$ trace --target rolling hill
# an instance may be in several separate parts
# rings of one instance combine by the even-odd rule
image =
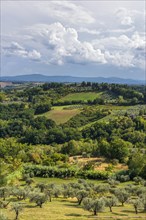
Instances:
[[[145,81],[140,80],[128,79],[113,77],[106,78],[102,77],[82,77],[64,76],[48,76],[40,74],[30,74],[32,75],[7,76],[2,76],[0,81],[4,82],[8,81],[6,82],[53,82],[70,83],[75,83],[73,82],[80,83],[84,81],[87,82],[109,83],[124,84],[145,84]]]

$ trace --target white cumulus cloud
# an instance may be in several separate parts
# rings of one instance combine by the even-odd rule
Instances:
[[[24,1],[7,1],[2,3],[3,11],[2,16],[4,25],[6,23],[6,28],[3,27],[2,39],[3,55],[9,57],[15,56],[15,58],[20,57],[25,59],[24,64],[27,60],[31,60],[34,65],[38,65],[40,63],[46,65],[58,65],[75,64],[90,64],[93,66],[100,64],[107,64],[115,66],[144,68],[145,58],[145,36],[143,24],[144,22],[144,14],[142,8],[138,9],[135,5],[133,9],[125,5],[129,3],[119,3],[115,4],[115,1],[107,4],[106,10],[103,3],[95,1],[91,3],[83,1],[31,1],[31,5]]]
[[[48,25],[41,24],[28,28],[34,36],[35,39],[37,39],[43,43],[48,50],[47,52],[48,54],[48,58],[47,62],[61,65],[67,62],[85,64],[89,62],[100,63],[106,63],[106,61],[102,52],[99,48],[95,49],[91,43],[87,41],[80,41],[78,37],[78,33],[76,29],[75,28],[65,27],[59,22]]]
[[[95,20],[94,18],[88,10],[77,4],[72,3],[74,2],[64,1],[51,1],[46,3],[45,7],[43,7],[43,13],[45,13],[45,12],[50,15],[48,16],[55,17],[62,20],[62,21],[66,21],[74,24],[78,24],[82,23],[90,24],[94,22],[95,22]],[[39,6],[39,7],[42,6],[41,2]]]
[[[33,60],[40,60],[41,56],[41,55],[38,51],[34,50],[30,51],[29,51],[27,55],[29,56],[27,57]]]
[[[3,47],[3,53],[7,56],[16,56],[24,58],[28,58],[32,60],[40,60],[41,56],[41,54],[36,50],[28,50],[26,49],[17,42],[11,42],[11,44]]]

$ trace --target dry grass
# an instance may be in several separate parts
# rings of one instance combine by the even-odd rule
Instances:
[[[53,199],[51,203],[49,202],[44,205],[43,208],[35,207],[35,204],[31,203],[33,204],[26,203],[25,207],[23,211],[20,215],[20,216],[19,220],[77,220],[94,219],[98,218],[94,216],[89,212],[83,209],[82,206],[78,206],[78,205],[75,199],[70,199],[66,200],[61,198],[57,199]],[[124,207],[120,206],[120,205],[116,207],[113,208],[113,213],[110,213],[108,208],[105,209],[104,212],[100,213],[99,212],[98,219],[102,220],[103,219],[114,219],[119,220],[126,219],[130,220],[137,219],[141,219],[145,220],[146,218],[146,214],[144,213],[139,213],[136,215],[132,206],[127,204]],[[7,210],[3,210],[3,213],[7,214],[10,220],[13,220],[15,217],[14,212],[10,211],[10,206]]]
[[[62,107],[52,107],[54,108],[50,111],[40,115],[38,116],[44,116],[55,121],[57,125],[58,123],[58,125],[61,124],[62,124],[66,122],[74,116],[80,113],[81,110],[77,108],[69,109],[64,109],[65,106],[60,106]]]
[[[99,93],[95,92],[82,92],[78,93],[73,93],[69,94],[64,97],[63,97],[58,101],[77,101],[81,100],[83,101],[92,100],[92,101],[97,98],[101,96],[102,94],[102,92],[97,92]]]
[[[42,206],[44,207],[42,208],[36,207],[34,203],[29,203],[29,201],[22,201],[24,204],[24,208],[22,212],[20,215],[19,220],[79,220],[94,219],[98,219],[102,220],[107,219],[121,220],[125,219],[132,220],[137,219],[146,220],[146,213],[141,212],[141,209],[137,215],[135,214],[133,206],[130,204],[125,204],[123,207],[119,202],[118,206],[114,207],[113,206],[113,210],[112,214],[109,210],[109,208],[105,208],[103,212],[99,213],[98,216],[94,217],[92,213],[87,211],[82,208],[82,204],[80,207],[77,203],[77,202],[76,198],[73,198],[65,199],[61,197],[57,199],[53,197],[52,202],[48,202]],[[35,178],[35,183],[41,182],[50,183],[54,183],[58,185],[65,183],[73,182],[77,182],[79,180],[75,179],[71,179],[67,180],[54,178]],[[9,220],[14,220],[15,216],[15,215],[13,211],[11,211],[11,205],[6,209],[1,209],[2,213],[6,214],[9,218]],[[103,181],[91,180],[86,180],[92,182],[93,182],[97,184],[102,182]],[[125,182],[127,183],[120,183],[120,187],[121,187],[126,184],[129,184],[129,182]]]
[[[81,165],[85,165],[88,162],[93,162],[94,165],[95,163],[94,170],[105,171],[107,167],[108,168],[111,164],[111,163],[106,161],[106,159],[102,157],[87,158],[83,158],[82,156],[77,156],[75,160],[74,157],[70,157],[69,159],[70,163],[77,163]],[[113,171],[123,170],[127,170],[128,168],[128,166],[124,164],[118,163],[118,164],[113,166]]]

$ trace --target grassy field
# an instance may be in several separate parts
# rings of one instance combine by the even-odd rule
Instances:
[[[79,93],[73,93],[69,94],[64,97],[63,97],[58,101],[77,101],[81,100],[83,101],[92,100],[92,101],[97,98],[101,96],[102,94],[102,92],[97,93],[95,92],[81,92]]]
[[[40,183],[51,184],[53,183],[54,184],[58,185],[72,183],[77,183],[78,181],[78,179],[76,178],[69,178],[65,179],[61,178],[45,178],[35,177],[34,180],[34,184]],[[88,179],[85,181],[94,183],[96,184],[103,183],[103,180],[90,180]]]
[[[146,107],[146,105],[142,105],[130,106],[125,106],[103,105],[99,105],[98,104],[97,109],[101,109],[105,108],[111,110],[112,110],[111,114],[106,116],[106,117],[99,119],[98,122],[104,121],[104,122],[108,122],[110,120],[115,118],[116,117],[125,115],[126,111],[128,114],[129,115],[138,115],[140,109],[145,109]],[[79,130],[82,130],[91,126],[96,123],[97,123],[97,121],[93,121],[95,122],[91,122],[79,128]]]
[[[105,117],[93,122],[91,122],[79,128],[79,130],[82,130],[91,126],[100,121],[104,121],[107,122],[111,119],[116,117],[118,115],[122,115],[120,114],[124,115],[126,111],[131,107],[127,106],[116,106],[112,105],[114,106],[110,105],[99,105],[98,104],[97,109],[106,109],[111,110],[111,114],[106,116]]]
[[[58,124],[62,124],[66,122],[81,111],[80,108],[79,108],[72,106],[56,106],[58,107],[53,107],[52,110],[47,112],[43,114],[38,115],[40,116],[44,116],[55,121],[57,125]]]
[[[52,202],[48,202],[43,205],[43,208],[36,207],[35,203],[31,203],[30,204],[28,200],[22,201],[19,202],[23,204],[23,211],[20,213],[19,220],[76,220],[97,219],[101,219],[99,220],[108,219],[121,220],[126,219],[130,220],[139,219],[145,220],[146,218],[146,213],[141,212],[141,210],[138,211],[140,212],[136,215],[134,211],[133,205],[126,203],[123,207],[119,202],[117,206],[113,207],[113,212],[110,212],[108,207],[107,209],[107,207],[95,217],[92,213],[83,209],[82,205],[78,205],[77,200],[76,198],[71,198],[65,199],[61,197],[58,198],[54,198],[53,197]],[[42,182],[47,183],[54,183],[58,185],[65,183],[73,182],[77,182],[76,178],[64,180],[66,179],[50,178],[34,178],[35,184],[38,183]],[[0,211],[9,217],[9,220],[14,220],[15,216],[14,211],[11,211],[11,205],[10,203],[7,209],[1,209]],[[93,182],[96,184],[100,183],[100,184],[104,181],[92,180],[88,180],[86,181]],[[120,183],[119,187],[122,187],[128,184],[132,183],[131,180],[130,182]]]
[[[36,177],[35,176],[33,185],[40,183],[50,184],[54,184],[59,186],[63,184],[73,183],[77,183],[78,181],[78,179],[76,178],[70,178],[66,179],[60,178],[44,178]],[[105,181],[103,180],[98,180],[86,179],[86,182],[96,184],[103,184],[101,183],[105,184]],[[121,188],[122,188],[126,186],[126,185],[133,184],[133,181],[128,181],[126,182],[121,183],[117,186]],[[22,186],[24,183],[25,182],[22,182]]]
[[[66,106],[54,106],[51,111],[49,111],[43,114],[39,114],[38,116],[44,116],[55,121],[57,125],[58,124],[62,124],[66,122],[72,118],[74,116],[80,113],[82,109],[82,106],[80,105],[68,105]],[[139,109],[143,107],[144,109],[146,106],[146,105],[140,106],[123,106],[105,105],[99,105],[95,107],[98,109],[102,109],[105,108],[113,111],[112,112],[110,115],[109,115],[99,120],[98,121],[107,121],[117,116],[124,115],[128,110],[129,114],[135,114]],[[81,130],[92,125],[97,122],[97,120],[79,128]],[[78,98],[76,94],[78,93],[73,93],[75,94],[70,94],[69,96],[75,95]],[[89,92],[87,93],[82,93],[84,94],[89,94],[87,95],[91,94]],[[99,95],[99,93],[96,94]],[[80,94],[82,94],[81,92]]]
[[[80,206],[78,205],[76,200],[75,198],[71,199],[72,198],[68,199],[58,198],[59,199],[53,198],[52,202],[48,202],[42,206],[44,207],[42,208],[36,207],[34,203],[30,203],[27,201],[24,202],[24,208],[22,212],[20,214],[19,220],[75,220],[96,219],[101,219],[99,220],[108,219],[121,220],[125,219],[132,220],[137,219],[141,219],[145,220],[146,218],[146,214],[144,213],[139,213],[136,215],[132,206],[133,205],[126,204],[123,206],[119,205],[115,207],[113,207],[113,212],[111,213],[108,208],[105,208],[103,212],[99,213],[98,216],[94,217],[92,213],[85,210]],[[8,209],[3,210],[2,213],[4,213],[8,216],[10,220],[14,220],[15,216],[14,212],[12,212],[10,207],[9,205]]]

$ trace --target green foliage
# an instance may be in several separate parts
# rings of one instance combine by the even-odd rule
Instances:
[[[23,207],[21,203],[13,203],[12,206],[11,210],[15,212],[15,220],[19,220],[18,219],[20,213],[23,209]]]
[[[120,202],[122,203],[122,207],[123,206],[125,202],[129,199],[130,196],[128,192],[124,189],[116,189],[115,192],[115,194],[119,201]]]
[[[59,177],[63,178],[76,177],[87,179],[108,179],[115,171],[118,165],[114,164],[108,166],[104,171],[96,170],[95,160],[89,163],[87,158],[82,158],[82,161],[86,160],[86,163],[78,162],[68,156],[77,156],[77,158],[82,155],[86,157],[90,155],[90,157],[105,157],[108,164],[116,160],[128,166],[129,170],[123,175],[117,174],[118,178],[110,180],[110,187],[117,187],[117,179],[123,182],[138,176],[146,179],[146,157],[145,159],[146,141],[146,122],[145,117],[146,113],[145,104],[145,94],[143,86],[137,86],[119,85],[115,84],[83,82],[79,84],[46,83],[42,85],[26,84],[21,85],[12,89],[3,91],[0,100],[0,185],[4,186],[7,184],[15,184],[22,178],[23,166],[26,173],[29,173],[29,177],[24,180],[29,187],[32,180],[31,176],[48,177]],[[65,119],[61,120],[64,115],[62,117],[61,110],[56,117],[60,117],[58,125],[53,121],[51,106],[56,105],[61,105],[80,103],[79,105],[70,106],[66,114],[68,114]],[[80,108],[78,111],[70,112],[72,108]],[[50,115],[51,119],[46,118],[48,113]],[[58,108],[63,109],[64,105]],[[58,190],[56,188],[56,196]],[[144,181],[142,180],[139,185]]]
[[[129,159],[128,165],[129,167],[131,177],[140,176],[144,178],[146,178],[146,155],[139,152],[134,152]]]
[[[51,110],[51,105],[48,103],[45,104],[45,103],[41,104],[40,104],[35,107],[35,114],[41,114]]]
[[[129,155],[129,150],[132,146],[133,145],[129,142],[127,142],[119,138],[113,138],[115,139],[111,141],[110,152],[110,157],[111,159],[115,159],[115,158],[119,160],[120,162],[124,162]]]
[[[112,211],[112,207],[117,205],[118,201],[116,197],[112,195],[111,197],[107,197],[105,200],[106,206],[109,207],[111,213]]]
[[[89,211],[93,211],[94,215],[98,215],[96,214],[98,213],[104,209],[105,203],[104,199],[102,198],[98,199],[94,199],[94,200],[90,198],[86,198],[85,200],[84,198],[83,205],[84,209],[88,210]]]
[[[31,147],[25,144],[22,144],[18,142],[17,141],[17,140],[13,138],[5,139],[0,138],[0,154],[1,158],[6,159],[4,160],[8,162],[8,163],[12,160],[18,158],[18,159],[20,158],[22,159],[20,155],[20,151],[21,152],[24,150],[26,153],[30,148]]]
[[[63,168],[58,168],[54,166],[53,167],[49,166],[32,165],[28,165],[30,166],[25,166],[24,169],[25,169],[25,173],[32,173],[35,175],[33,176],[42,177],[55,177],[62,178],[75,176],[76,170],[73,168],[67,168],[69,169]]]
[[[35,192],[37,193],[32,193],[29,195],[30,199],[30,202],[35,202],[37,206],[40,206],[38,207],[42,208],[42,206],[48,199],[47,195],[46,195],[43,193],[39,193]]]
[[[85,190],[83,189],[76,192],[76,197],[78,201],[78,203],[80,206],[84,198],[86,198],[88,196],[88,192]]]
[[[6,185],[7,182],[6,177],[8,173],[7,169],[8,165],[1,159],[0,160],[0,186]]]
[[[146,145],[145,123],[145,122],[142,117],[135,117],[133,120],[132,117],[127,116],[123,116],[110,120],[109,123],[103,122],[98,122],[92,125],[88,128],[83,129],[82,134],[84,138],[99,139],[99,145],[98,143],[99,149],[99,153],[104,156],[105,156],[110,159],[117,159],[121,162],[125,162],[127,161],[130,154],[130,152],[134,145],[140,146],[140,144],[143,149]],[[130,136],[131,132],[133,134]]]
[[[0,220],[8,220],[7,216],[2,213],[0,213]]]
[[[64,101],[68,102],[66,101],[70,102],[68,101],[72,102],[73,105],[73,102],[77,102],[77,101],[81,103],[83,100],[83,102],[87,102],[89,100],[93,101],[93,100],[101,95],[100,93],[90,92],[81,92],[79,93],[73,93],[69,94],[66,96],[61,98],[60,101],[64,102],[62,101]]]
[[[112,215],[114,218],[117,209],[120,216],[124,209],[120,206],[119,202],[128,204],[125,204],[126,213],[127,212],[134,217],[132,209],[132,205],[137,215],[138,212],[140,217],[144,216],[145,209],[146,205],[146,190],[144,186],[140,185],[138,187],[132,184],[123,185],[117,186],[113,189],[108,183],[102,183],[87,181],[83,179],[78,179],[78,181],[73,181],[65,183],[58,185],[58,182],[54,183],[42,182],[34,182],[33,186],[28,186],[24,185],[11,187],[4,187],[0,188],[0,208],[4,208],[4,214],[7,207],[7,212],[8,216],[12,215],[8,213],[10,204],[11,204],[11,209],[15,214],[15,219],[17,220],[24,207],[23,219],[27,218],[35,212],[38,213],[38,207],[43,208],[41,212],[45,213],[46,208],[49,207],[50,211],[54,205],[56,209],[56,204],[60,203],[59,205],[64,213],[64,204],[76,208],[78,207],[74,198],[76,198],[78,204],[86,210],[93,212],[94,215],[98,215],[98,213],[103,211],[105,207],[109,207],[111,213],[114,206],[115,207]],[[0,213],[0,218],[3,220],[7,220],[7,218]],[[112,216],[111,215],[106,208],[104,213],[106,212],[108,216]],[[47,213],[44,218],[48,218],[48,213]],[[106,214],[100,214],[100,218]],[[52,197],[53,199],[52,205],[48,201],[52,202]],[[50,217],[53,219],[54,215]],[[45,207],[43,205],[46,203]],[[26,210],[26,215],[24,214]],[[19,202],[23,200],[23,202]]]
[[[56,166],[48,166],[32,165],[28,165],[24,167],[25,173],[28,174],[32,173],[37,177],[56,177],[60,178],[75,177],[79,177],[87,179],[107,179],[109,177],[110,173],[106,171],[98,171],[84,170],[86,171],[81,170],[77,170],[76,167],[62,168],[60,168]]]
[[[84,108],[82,112],[79,114],[78,114],[71,119],[66,123],[65,122],[65,126],[77,128],[78,127],[80,127],[89,123],[89,122],[93,122],[98,120],[110,114],[110,111],[106,109],[98,109],[91,107],[93,108],[89,107],[91,108],[87,107],[89,108]]]
[[[139,198],[135,198],[137,199],[131,199],[130,203],[131,202],[132,203],[136,214],[138,214],[138,209],[142,209],[143,207],[143,203],[141,199]]]

